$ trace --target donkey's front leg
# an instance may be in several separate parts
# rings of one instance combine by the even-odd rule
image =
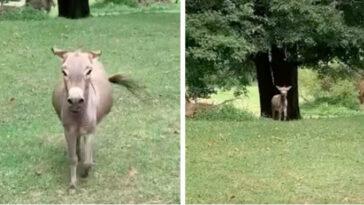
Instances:
[[[84,153],[85,158],[84,156],[83,168],[84,168],[83,172],[81,176],[83,177],[87,177],[92,167],[94,162],[93,161],[93,142],[94,134],[92,133],[90,133],[84,136],[84,146],[85,150]]]
[[[284,112],[284,121],[286,121],[287,117],[287,109],[284,109],[283,114]]]
[[[283,111],[279,110],[278,115],[278,120],[281,121],[282,119],[282,112]]]
[[[69,168],[70,170],[70,180],[69,191],[71,194],[75,192],[77,180],[77,168],[78,158],[76,152],[76,148],[78,135],[77,132],[71,131],[66,130],[65,133],[66,138],[68,147]]]

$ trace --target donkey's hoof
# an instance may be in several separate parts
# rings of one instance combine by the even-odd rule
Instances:
[[[89,176],[89,172],[86,170],[84,170],[81,174],[80,176],[83,178],[87,178]]]
[[[89,172],[91,171],[91,167],[84,167],[80,175],[82,178],[85,178],[89,176]]]
[[[72,195],[76,193],[76,189],[74,188],[69,188],[68,192],[71,196]]]
[[[69,186],[68,193],[71,195],[75,194],[77,189],[76,185],[72,184]]]

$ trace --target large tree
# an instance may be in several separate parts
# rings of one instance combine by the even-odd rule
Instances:
[[[87,0],[58,0],[58,4],[59,16],[62,17],[74,19],[88,17],[90,14],[89,1]]]
[[[288,95],[288,119],[300,119],[298,97],[297,70],[299,66],[309,66],[315,69],[334,60],[338,60],[355,68],[360,65],[363,45],[363,31],[358,20],[346,15],[354,15],[349,8],[358,11],[357,7],[352,7],[356,3],[349,4],[331,0],[213,0],[208,2],[201,0],[187,0],[186,5],[187,16],[186,51],[186,79],[188,90],[191,94],[196,96],[207,95],[217,88],[226,86],[225,82],[234,82],[228,84],[243,86],[247,84],[248,75],[252,70],[250,65],[254,64],[259,89],[261,112],[261,116],[271,117],[270,101],[273,95],[279,93],[275,86],[290,85],[293,86]],[[205,88],[202,93],[195,92],[201,88]],[[221,77],[221,73],[226,73],[231,75]],[[359,12],[355,15],[360,16]]]

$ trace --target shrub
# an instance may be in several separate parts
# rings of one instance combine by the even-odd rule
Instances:
[[[139,5],[146,6],[152,5],[156,3],[158,4],[161,3],[179,3],[179,0],[104,0],[94,5],[97,7],[102,7],[106,5],[111,4],[123,5],[131,7],[138,7]]]
[[[300,96],[307,101],[312,100],[316,97],[322,94],[321,81],[318,76],[317,72],[314,71],[310,69],[299,69],[299,79],[298,77],[299,92]]]
[[[0,20],[43,20],[49,18],[48,14],[46,12],[37,10],[29,7],[23,7],[25,8],[9,9],[5,10],[0,13]]]
[[[360,107],[359,100],[358,102],[356,88],[355,83],[350,80],[341,80],[337,82],[336,82],[334,86],[332,88],[332,96],[338,100],[339,104],[351,109],[358,110]]]
[[[236,108],[232,105],[226,104],[228,105],[219,105],[213,108],[198,111],[195,116],[194,119],[201,120],[219,120],[240,121],[251,120],[256,119],[253,114],[249,113],[250,112],[240,110]]]
[[[138,7],[138,0],[105,0],[102,2],[106,4],[110,3],[122,5],[125,5],[131,7]]]

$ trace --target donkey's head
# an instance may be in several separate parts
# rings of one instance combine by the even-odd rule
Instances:
[[[83,52],[79,51],[69,52],[63,50],[52,48],[53,53],[58,56],[62,59],[62,63],[61,70],[62,71],[65,88],[67,92],[67,102],[77,111],[81,105],[85,102],[86,94],[89,88],[90,84],[90,78],[93,68],[93,60],[101,55],[101,51],[93,52]]]
[[[288,92],[291,88],[291,86],[286,87],[282,86],[284,87],[277,86],[276,87],[280,92],[282,96],[286,97]]]

